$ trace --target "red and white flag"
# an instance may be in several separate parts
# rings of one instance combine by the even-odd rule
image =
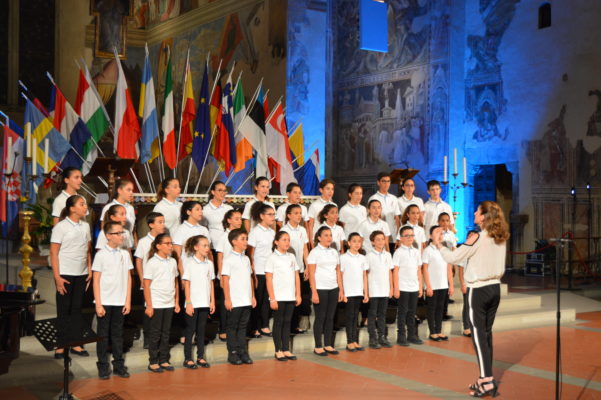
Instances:
[[[267,151],[268,157],[276,163],[276,171],[277,169],[276,179],[280,184],[280,193],[285,193],[287,185],[292,182],[297,182],[294,173],[292,162],[285,118],[282,104],[280,100],[276,105],[269,118],[266,122],[266,133]]]
[[[116,91],[115,112],[114,151],[120,157],[126,159],[138,159],[139,155],[139,149],[138,142],[141,137],[141,132],[137,115],[132,103],[131,96],[123,70],[118,56],[115,52],[115,57],[118,68],[118,78]]]

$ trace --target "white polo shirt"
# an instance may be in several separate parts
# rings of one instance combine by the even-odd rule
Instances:
[[[65,208],[67,199],[72,196],[65,191],[63,190],[54,200],[52,206],[52,217],[60,218],[61,213],[64,208]],[[86,216],[89,215],[89,210],[86,215]],[[84,200],[85,202],[85,197]]]
[[[283,223],[285,222],[286,213],[288,206],[292,205],[291,203],[287,202],[285,202],[277,208],[276,215],[276,220]],[[301,210],[302,220],[304,221],[308,221],[308,212],[307,207],[301,204],[297,204],[300,206]]]
[[[264,272],[273,274],[273,284],[275,300],[280,301],[295,301],[296,297],[296,278],[298,275],[299,267],[293,254],[289,253],[281,253],[275,249],[272,254],[267,259]]]
[[[96,253],[92,267],[92,271],[101,273],[100,280],[100,301],[103,306],[124,306],[127,299],[129,272],[133,267],[130,256],[127,250],[116,248],[112,248],[107,245]]]
[[[301,272],[304,272],[305,268],[303,256],[305,246],[309,243],[308,236],[306,230],[303,226],[292,227],[290,223],[286,223],[280,230],[288,233],[290,237],[290,241],[291,245],[289,252],[293,252],[295,256],[296,260]]]
[[[413,228],[414,240],[414,241],[413,245],[421,251],[423,243],[427,242],[427,236],[425,232],[424,228],[418,225],[412,225],[412,224],[408,222],[408,223],[400,227],[408,226],[412,228]],[[396,241],[400,240],[400,228],[396,236]]]
[[[260,201],[255,197],[254,197],[246,203],[242,214],[242,218],[248,220],[250,220],[250,224],[251,228],[257,225],[257,223],[252,220],[251,215],[251,210],[252,206],[255,202]],[[271,202],[266,200],[262,202],[266,204],[273,208],[275,212],[276,208],[275,205]]]
[[[369,217],[361,222],[358,228],[358,232],[364,239],[363,243],[363,247],[368,254],[373,248],[371,242],[370,237],[371,233],[378,230],[383,232],[386,237],[386,241],[390,241],[390,234],[389,226],[383,219],[379,219],[375,222]]]
[[[178,275],[177,264],[176,260],[171,257],[163,258],[156,254],[150,258],[144,268],[144,279],[151,280],[150,288],[152,304],[153,308],[170,308],[175,306],[175,280]]]
[[[398,197],[398,202],[400,214],[402,215],[407,207],[413,204],[417,205],[421,213],[425,211],[424,204],[423,200],[421,198],[414,195],[411,199],[407,199],[406,195],[401,195],[403,196]]]
[[[155,239],[149,232],[148,234],[139,240],[135,251],[134,256],[142,260],[142,266],[144,267],[148,261],[148,257],[150,249],[152,244]]]
[[[253,258],[253,262],[254,270],[256,275],[265,275],[265,266],[267,259],[272,252],[273,241],[275,236],[275,231],[271,228],[259,224],[252,228],[248,236],[248,245],[254,247]]]
[[[326,222],[317,225],[314,229],[313,232],[315,235],[322,226],[328,227],[331,230],[333,239],[332,246],[336,248],[340,252],[341,241],[342,242],[346,240],[346,236],[345,235],[344,230],[340,225],[336,224],[331,226]]]
[[[207,258],[203,261],[199,260],[196,256],[185,258],[184,263],[184,271],[182,279],[190,282],[190,300],[194,308],[206,308],[210,307],[211,284],[215,277],[213,263]]]
[[[154,212],[159,212],[164,216],[165,220],[165,226],[172,235],[178,226],[180,222],[180,219],[182,203],[176,200],[177,201],[172,202],[165,198],[157,203],[153,209]]]
[[[422,264],[420,253],[420,251],[412,247],[408,247],[401,245],[395,252],[393,258],[393,266],[399,268],[398,275],[398,283],[400,291],[407,292],[418,292],[419,290],[418,270]]]
[[[173,244],[176,245],[185,246],[186,241],[190,238],[194,236],[201,235],[206,236],[211,244],[211,239],[207,228],[199,224],[193,225],[187,221],[182,222],[175,231],[172,235]],[[182,255],[185,253],[182,249]]]
[[[338,287],[336,268],[340,263],[339,252],[333,248],[326,248],[319,244],[314,248],[312,249],[308,256],[308,264],[315,264],[316,268],[315,275],[316,289],[321,290],[330,290]]]
[[[128,250],[132,248],[134,243],[133,238],[130,232],[123,226],[124,238],[123,242],[120,248]],[[95,248],[98,250],[103,248],[109,243],[103,230],[101,230],[97,239]]]
[[[88,274],[87,263],[88,248],[91,237],[89,224],[80,220],[77,224],[68,217],[54,225],[52,230],[51,239],[51,243],[56,243],[61,245],[58,253],[60,275],[79,276]]]
[[[401,215],[398,205],[398,201],[397,197],[389,193],[383,194],[378,191],[373,195],[369,198],[368,203],[373,199],[380,201],[382,208],[382,215],[389,227],[389,232],[393,232],[396,231],[396,226],[395,217]]]
[[[308,214],[307,215],[309,219],[313,218],[311,219],[317,220],[319,214],[323,209],[326,205],[331,204],[335,205],[337,204],[331,201],[327,201],[320,197],[311,204],[308,210]]]
[[[430,227],[438,224],[438,218],[441,213],[445,212],[449,215],[451,224],[454,224],[454,219],[452,210],[449,204],[441,200],[439,202],[435,202],[431,199],[426,202],[424,206],[425,210],[424,221],[425,229],[429,232]]]
[[[344,231],[347,238],[351,233],[356,232],[358,233],[359,226],[367,217],[367,212],[366,208],[362,204],[354,205],[348,202],[339,210],[339,221],[344,223]]]
[[[224,201],[221,205],[217,206],[214,205],[212,200],[208,200],[210,201],[204,206],[203,211],[203,220],[208,226],[211,242],[214,245],[220,237],[224,230],[223,223],[223,219],[225,215],[228,211],[233,209],[232,205],[226,204]]]
[[[244,307],[252,305],[252,296],[251,281],[252,271],[249,258],[246,255],[238,253],[232,250],[223,260],[222,271],[222,276],[230,276],[229,282],[230,296],[232,307]]]
[[[366,256],[369,266],[368,279],[369,297],[389,297],[390,293],[390,272],[393,268],[392,255],[387,251],[378,252],[374,249],[370,250]]]
[[[341,268],[344,293],[346,297],[364,296],[363,277],[363,272],[369,270],[369,267],[366,256],[360,253],[354,254],[348,251],[340,256],[340,268]]]
[[[453,249],[457,247],[457,239],[455,233],[450,230],[445,230],[443,231],[443,235],[442,242],[443,240],[443,245],[452,250]]]
[[[223,257],[226,257],[232,249],[232,247],[230,243],[228,237],[230,232],[229,228],[222,233],[222,234],[219,239],[215,244],[214,248],[216,252],[220,252],[223,253]]]
[[[431,244],[425,248],[422,257],[423,264],[428,264],[428,270],[431,287],[433,290],[448,289],[448,280],[447,269],[448,265],[442,256],[439,250],[433,245]]]
[[[104,216],[106,212],[111,206],[116,204],[120,205],[124,207],[126,211],[127,229],[133,234],[135,227],[136,218],[135,214],[135,210],[132,205],[128,203],[123,203],[125,204],[120,203],[115,199],[105,205],[102,210],[101,214],[100,221],[104,221]]]

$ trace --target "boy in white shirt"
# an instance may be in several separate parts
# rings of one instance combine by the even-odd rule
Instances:
[[[92,267],[93,275],[93,288],[98,325],[97,332],[101,340],[97,342],[98,368],[99,377],[104,380],[109,378],[111,373],[108,361],[109,359],[108,353],[109,331],[112,348],[114,374],[127,379],[129,374],[124,364],[123,351],[123,336],[124,316],[130,313],[131,299],[131,280],[130,271],[133,267],[128,251],[120,248],[124,237],[123,233],[124,227],[118,222],[108,222],[102,227],[108,241],[107,245],[96,254]]]
[[[286,215],[286,211],[289,205],[297,204],[301,207],[302,217],[302,222],[306,222],[308,219],[308,212],[307,207],[300,203],[302,194],[301,188],[299,184],[294,182],[288,184],[286,189],[287,201],[278,207],[276,213],[276,219],[277,227],[280,228],[285,224]]]
[[[386,336],[386,314],[388,303],[388,299],[393,295],[392,274],[393,264],[391,254],[385,249],[386,241],[386,237],[383,231],[373,231],[369,238],[373,248],[368,252],[366,256],[369,267],[368,272],[368,291],[370,299],[368,315],[369,347],[376,349],[383,347],[390,348],[391,346]]]
[[[394,267],[393,274],[394,297],[398,299],[397,332],[397,344],[401,346],[409,346],[409,343],[416,344],[423,344],[423,341],[418,337],[415,322],[415,317],[418,297],[421,297],[423,284],[421,268],[422,263],[420,253],[420,251],[412,246],[414,238],[413,228],[404,225],[400,230],[400,237],[401,245],[395,252],[393,258],[393,263]]]
[[[244,253],[248,245],[248,235],[243,229],[234,229],[228,235],[228,239],[233,248],[224,259],[221,271],[223,288],[225,299],[225,307],[228,311],[227,324],[227,336],[228,362],[233,365],[250,364],[254,363],[247,353],[246,342],[246,332],[252,309],[257,305],[254,294],[254,282],[250,260]]]
[[[400,217],[401,213],[400,211],[397,197],[388,192],[391,184],[391,177],[389,173],[381,172],[377,175],[377,180],[378,192],[377,192],[369,198],[368,202],[375,199],[380,201],[382,208],[382,215],[389,227],[390,233],[398,231],[400,224]],[[395,246],[392,241],[395,237],[390,237],[391,245]],[[393,249],[393,246],[388,248]]]
[[[442,200],[440,196],[441,190],[440,182],[436,180],[431,180],[427,182],[428,192],[431,198],[424,204],[424,228],[427,233],[431,227],[438,224],[438,218],[441,213],[445,212],[449,215],[450,221],[450,229],[455,232],[454,224],[453,213],[449,204]]]

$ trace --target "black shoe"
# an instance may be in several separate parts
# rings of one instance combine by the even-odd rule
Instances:
[[[193,362],[193,360],[185,360],[183,363],[183,367],[187,368],[188,369],[197,369],[197,367],[196,363]]]
[[[422,345],[423,343],[423,342],[419,337],[415,336],[408,339],[408,342],[414,344],[418,345]]]
[[[369,347],[373,349],[380,349],[381,347],[381,346],[378,342],[376,338],[370,338],[369,343]]]
[[[355,348],[350,348],[347,346],[346,345],[346,350],[350,352],[355,352],[358,350]]]
[[[265,332],[262,330],[259,331],[259,332],[261,336],[271,337],[273,336],[272,332]]]
[[[111,370],[108,364],[102,363],[104,364],[102,364],[98,362],[97,361],[98,375],[101,380],[105,380],[109,379],[111,374]]]
[[[324,348],[324,349],[328,354],[337,355],[339,354],[339,351],[335,350],[336,349],[332,350],[328,350]]]
[[[391,348],[392,346],[388,340],[387,337],[383,336],[379,338],[379,345],[380,343],[381,347],[387,348]]]
[[[306,333],[306,330],[300,329],[301,328],[297,328],[292,331],[293,334],[302,334]]]
[[[237,353],[230,353],[228,356],[228,362],[233,365],[241,365],[242,363],[242,361]]]
[[[149,345],[146,341],[143,345],[143,349],[147,350],[149,347]]]
[[[156,373],[162,373],[164,372],[163,368],[159,366],[158,368],[152,368],[149,364],[148,369],[150,371]]]
[[[171,364],[167,363],[165,364],[167,365],[160,365],[163,370],[168,371],[174,371],[175,369]]]
[[[115,368],[113,373],[117,376],[121,377],[122,378],[129,378],[130,376],[126,367],[121,367],[119,368]]]
[[[240,356],[240,358],[242,363],[247,364],[253,364],[253,360],[250,358],[248,354],[245,353]]]
[[[70,353],[83,357],[89,357],[89,352],[84,349],[80,350],[82,351],[78,351],[71,348]]]
[[[448,302],[448,304],[454,304],[455,302],[455,300],[451,299],[449,299]]]
[[[429,335],[428,339],[431,341],[439,342],[443,340],[441,337],[434,337],[431,335]]]
[[[462,332],[462,336],[466,337],[471,338],[472,336],[471,332],[469,333]],[[55,354],[55,359],[56,357],[56,352]]]
[[[454,316],[447,314],[443,316],[443,321],[446,321],[451,320],[454,318],[452,317]]]
[[[449,339],[449,337],[447,336],[439,336],[439,339],[442,341],[448,341]]]
[[[322,352],[317,352],[314,348],[313,352],[315,355],[323,357],[328,356],[328,354],[325,350]]]
[[[365,349],[365,348],[361,346],[358,346],[354,349],[357,351],[364,351]]]
[[[397,345],[405,347],[408,347],[409,345],[409,344],[405,336],[406,335],[399,335],[397,338],[397,342],[396,340]]]
[[[286,356],[278,357],[276,353],[274,356],[274,358],[278,361],[288,361],[288,358]]]
[[[297,356],[293,355],[289,356],[285,356],[287,359],[292,361],[297,360]]]
[[[197,359],[196,365],[201,367],[202,368],[210,368],[210,364],[209,363],[205,361],[201,361],[200,359]]]

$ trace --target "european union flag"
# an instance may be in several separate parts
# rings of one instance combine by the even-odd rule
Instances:
[[[209,151],[211,139],[210,116],[208,72],[208,64],[205,64],[205,68],[201,85],[199,100],[194,127],[194,135],[191,156],[199,172],[202,172],[202,169],[205,164],[205,160]]]

